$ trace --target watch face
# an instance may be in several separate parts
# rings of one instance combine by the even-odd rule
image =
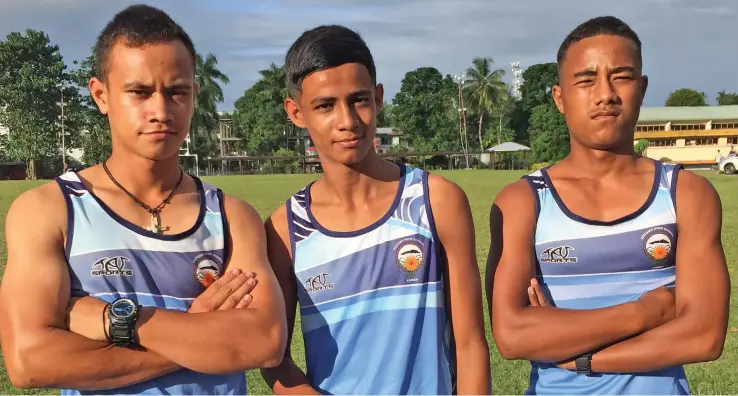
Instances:
[[[135,313],[136,309],[136,305],[132,300],[126,299],[122,299],[115,302],[111,305],[111,314],[118,318],[123,319],[130,317]]]

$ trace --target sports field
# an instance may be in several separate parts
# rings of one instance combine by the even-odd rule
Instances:
[[[723,355],[717,362],[689,366],[687,370],[693,392],[697,394],[738,394],[738,203],[738,177],[717,175],[713,172],[704,172],[720,193],[723,205],[723,239],[732,281],[731,314],[727,339]],[[483,277],[488,245],[488,212],[491,203],[500,189],[506,184],[517,179],[523,173],[499,171],[451,171],[438,173],[459,184],[467,193],[471,203],[476,225],[477,258]],[[300,175],[276,175],[272,176],[239,176],[204,178],[209,182],[221,187],[224,191],[248,201],[265,217],[290,195],[312,180],[314,176]],[[525,390],[528,380],[529,363],[522,361],[505,361],[500,358],[492,340],[485,303],[485,321],[487,325],[487,336],[490,346],[494,394],[520,394]],[[7,210],[13,199],[25,190],[45,182],[24,182],[4,181],[0,183],[0,241],[0,276],[5,264],[4,220]],[[21,392],[8,382],[4,367],[0,365],[0,394],[45,393],[59,393],[53,390],[36,390],[32,392]],[[257,372],[249,372],[248,377],[250,394],[269,394],[270,392]],[[298,363],[303,364],[302,340],[298,325],[292,349]]]

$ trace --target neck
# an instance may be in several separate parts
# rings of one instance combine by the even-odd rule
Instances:
[[[322,179],[326,189],[340,202],[364,202],[372,197],[376,192],[377,186],[385,182],[396,181],[398,170],[396,165],[384,160],[371,151],[365,159],[356,164],[348,165],[336,163],[322,163],[324,174]]]
[[[571,151],[566,160],[573,169],[578,169],[589,178],[601,180],[609,175],[627,173],[636,167],[636,163],[639,157],[632,149],[628,150],[623,148],[618,150],[596,150],[580,146],[576,144],[572,144]]]
[[[138,197],[145,197],[152,194],[156,195],[170,191],[175,187],[180,177],[180,172],[179,159],[177,155],[161,160],[151,160],[138,156],[124,155],[113,153],[106,162],[106,164],[113,178],[127,190],[132,194]]]

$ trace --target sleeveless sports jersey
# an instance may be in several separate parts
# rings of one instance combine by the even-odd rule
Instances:
[[[620,219],[609,222],[590,220],[574,214],[564,205],[544,168],[525,177],[535,192],[538,216],[535,234],[535,248],[539,280],[550,300],[556,307],[570,309],[594,309],[612,306],[636,300],[644,293],[661,286],[674,286],[676,277],[675,261],[677,237],[675,202],[676,182],[680,165],[664,164],[656,161],[652,189],[645,204],[635,212]],[[682,365],[653,372],[630,374],[597,374],[587,376],[559,368],[553,364],[533,361],[531,368],[529,394],[689,394],[689,387]]]
[[[316,221],[310,210],[310,184],[287,201],[287,211],[306,354],[307,376],[311,384],[320,391],[336,394],[451,394],[455,389],[455,363],[449,318],[447,314],[443,271],[444,267],[428,197],[427,173],[399,163],[401,176],[395,198],[389,211],[377,222],[358,231],[338,232],[327,230]]]
[[[222,191],[195,178],[200,198],[200,212],[195,225],[189,230],[176,235],[160,235],[143,229],[120,217],[87,189],[74,172],[68,172],[56,178],[66,199],[68,220],[66,255],[69,266],[73,296],[93,296],[109,302],[121,297],[131,298],[143,306],[186,312],[196,297],[205,290],[202,281],[222,272],[226,252],[225,223]],[[244,371],[226,375],[212,375],[182,369],[142,383],[111,390],[83,392],[75,390],[61,390],[63,394],[246,394],[246,383]],[[213,337],[223,336],[214,333]]]

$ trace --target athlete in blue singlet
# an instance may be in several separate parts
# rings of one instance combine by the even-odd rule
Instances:
[[[678,166],[638,156],[633,149],[634,132],[648,80],[642,73],[641,45],[637,36],[624,22],[612,17],[599,17],[581,24],[566,39],[558,52],[559,84],[553,87],[553,97],[570,130],[571,153],[563,160],[533,173],[503,189],[496,198],[490,215],[491,245],[487,277],[494,337],[503,358],[531,360],[529,394],[687,394],[691,391],[682,365],[716,359],[721,355],[727,328],[729,281],[721,239],[721,209],[718,194],[707,180]]]
[[[373,58],[359,34],[340,26],[322,26],[306,32],[291,46],[286,57],[287,84],[292,96],[284,103],[288,114],[297,126],[307,128],[318,153],[325,175],[294,195],[266,221],[270,260],[283,288],[290,330],[294,324],[296,307],[299,302],[307,368],[304,374],[288,355],[277,369],[263,370],[264,377],[276,393],[385,394],[443,394],[460,393],[489,394],[490,388],[489,354],[484,332],[480,279],[475,257],[473,224],[466,195],[454,183],[412,167],[382,160],[373,148],[377,115],[383,100],[383,87],[377,84]]]
[[[178,151],[189,130],[195,92],[195,51],[188,35],[162,11],[148,6],[132,6],[119,13],[104,29],[96,44],[97,77],[91,79],[89,89],[100,110],[108,116],[112,138],[112,154],[105,163],[78,172],[68,172],[54,181],[22,194],[12,205],[7,217],[8,262],[0,291],[0,326],[3,354],[11,383],[20,388],[62,388],[62,394],[246,394],[245,370],[278,365],[286,345],[286,320],[280,287],[267,261],[265,232],[260,216],[248,205],[179,170]]]

